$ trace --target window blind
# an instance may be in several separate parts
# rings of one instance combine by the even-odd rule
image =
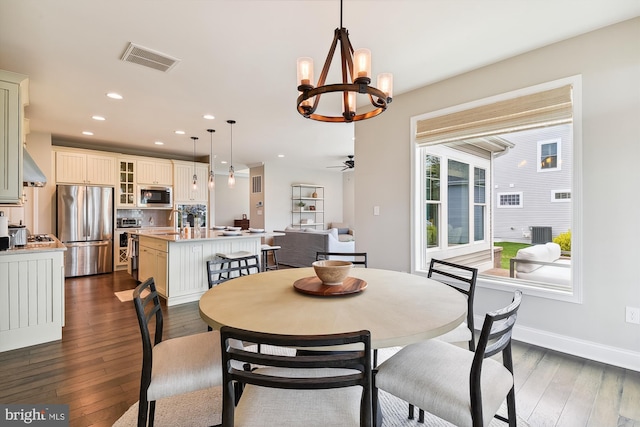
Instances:
[[[571,85],[565,86],[502,101],[436,117],[419,120],[416,127],[416,143],[420,145],[431,145],[505,133],[572,122],[572,100]]]

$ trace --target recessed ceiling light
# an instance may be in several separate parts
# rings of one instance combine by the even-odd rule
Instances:
[[[278,154],[277,157],[282,158],[286,157],[285,156],[284,154]]]
[[[155,141],[154,144],[157,145],[164,145],[164,142],[160,141]]]
[[[175,134],[182,135],[186,134],[185,133],[185,131],[181,130],[177,130],[176,129]]]
[[[83,135],[92,136],[94,135],[93,132],[89,131],[83,131],[82,133]]]
[[[107,120],[104,118],[106,117],[96,115],[92,116],[92,119],[99,121],[103,121]]]
[[[211,120],[215,119],[215,117],[213,115],[209,114],[205,114],[203,117],[204,119]]]
[[[106,94],[106,96],[112,99],[120,100],[123,99],[123,96],[117,93],[113,92],[110,92]]]

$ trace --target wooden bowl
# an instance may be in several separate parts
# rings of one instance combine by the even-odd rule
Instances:
[[[324,260],[313,262],[312,265],[318,278],[326,285],[340,285],[347,277],[353,265],[351,262],[336,260]]]

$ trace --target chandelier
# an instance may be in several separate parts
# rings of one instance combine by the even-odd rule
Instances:
[[[349,39],[347,29],[342,26],[342,0],[340,0],[340,27],[335,29],[333,41],[316,87],[313,86],[313,59],[307,57],[299,58],[297,62],[297,70],[298,90],[300,94],[297,99],[297,111],[306,118],[327,122],[350,122],[362,120],[377,116],[384,111],[392,100],[392,73],[383,73],[377,76],[377,88],[370,85],[371,81],[371,52],[367,49],[359,49],[354,51]],[[343,110],[341,115],[332,116],[315,113],[323,93],[341,92]],[[324,85],[338,43],[340,43],[340,49],[342,72],[342,83]],[[356,94],[367,94],[372,108],[362,114],[356,114]]]

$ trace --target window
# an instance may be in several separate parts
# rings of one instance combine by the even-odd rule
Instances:
[[[497,207],[500,208],[523,208],[523,192],[515,192],[513,193],[497,193],[497,200],[498,198]]]
[[[580,244],[582,231],[579,204],[581,189],[580,145],[573,132],[573,126],[581,126],[580,92],[581,80],[579,75],[553,82],[437,111],[412,118],[412,134],[415,145],[413,175],[415,180],[413,190],[415,211],[412,218],[415,235],[412,252],[412,271],[419,274],[426,273],[431,258],[447,259],[453,262],[470,263],[480,269],[479,285],[499,289],[512,290],[514,285],[532,295],[576,302],[581,302]],[[505,241],[533,245],[533,229],[552,229],[552,237],[571,231],[571,258],[560,262],[571,264],[569,277],[530,279],[526,275],[509,277],[510,271],[494,274],[494,244]]]
[[[553,190],[551,193],[551,202],[570,202],[571,200],[571,191],[569,190]]]
[[[538,172],[542,172],[554,170],[560,170],[561,163],[560,158],[561,149],[560,148],[560,139],[555,140],[541,141],[538,142]]]

